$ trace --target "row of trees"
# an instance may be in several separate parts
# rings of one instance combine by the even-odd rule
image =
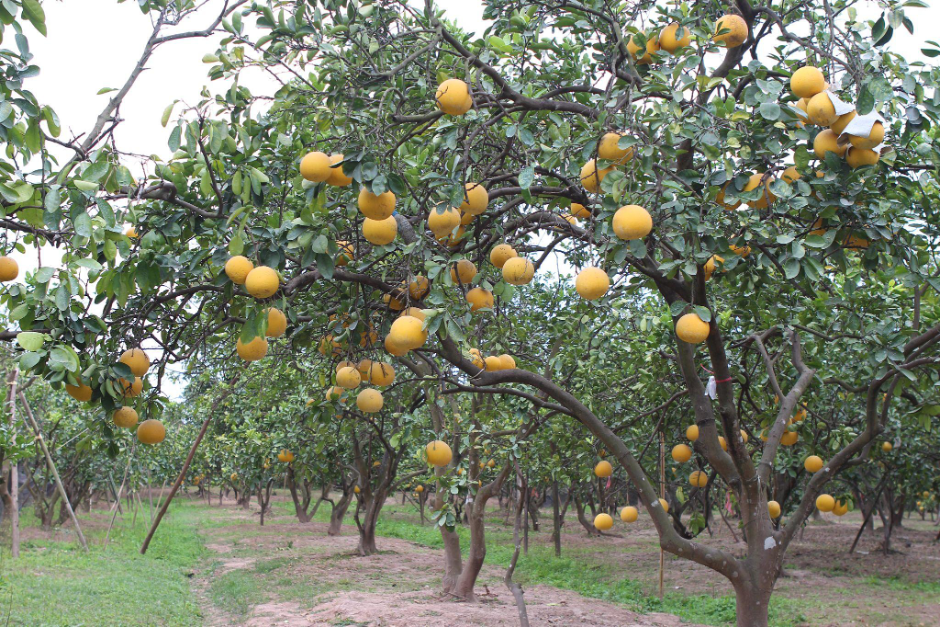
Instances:
[[[762,625],[789,544],[825,492],[847,503],[853,496],[853,476],[872,466],[901,482],[905,458],[937,453],[906,450],[937,431],[938,293],[937,70],[892,51],[893,33],[914,27],[907,7],[889,5],[877,21],[862,20],[850,2],[663,6],[640,2],[485,2],[488,30],[478,38],[461,31],[433,6],[390,1],[230,2],[207,20],[196,2],[140,2],[155,25],[138,64],[88,134],[62,139],[53,114],[25,96],[19,82],[29,77],[28,49],[4,58],[10,102],[8,160],[42,162],[37,175],[9,167],[3,187],[7,246],[61,247],[64,266],[37,270],[3,292],[21,368],[54,384],[88,385],[99,424],[119,405],[132,402],[145,418],[167,410],[160,388],[168,369],[185,367],[217,468],[265,501],[280,448],[294,452],[292,485],[313,485],[300,468],[344,488],[353,483],[363,554],[374,552],[377,514],[391,494],[425,472],[421,443],[442,439],[455,455],[435,472],[433,510],[446,546],[445,589],[469,599],[484,556],[483,506],[527,466],[586,482],[602,447],[655,523],[663,549],[723,574],[736,592],[740,625]],[[206,37],[223,33],[219,48],[206,56],[210,77],[228,86],[183,112],[168,107],[170,158],[156,162],[147,181],[132,180],[111,137],[113,114],[153,54],[178,39]],[[834,96],[865,118],[881,113],[886,143],[848,151],[844,134],[830,150],[812,151],[828,108],[801,101],[827,87]],[[667,447],[689,443],[696,454],[677,475],[701,469],[710,483],[674,500],[673,516],[659,503],[657,451],[661,435]],[[389,362],[397,378],[369,403],[354,402],[359,390],[324,397],[340,360]],[[711,507],[702,498],[711,489],[733,496],[747,548],[742,558],[700,540]],[[128,401],[119,382],[131,373],[116,357],[133,346],[149,350],[154,364],[140,400]],[[253,94],[238,80],[243,70],[259,66],[284,81],[275,94]],[[722,15],[741,17],[745,39],[729,42],[715,20]],[[233,255],[270,269],[247,277],[223,269]],[[465,562],[453,528],[466,513],[472,546]],[[34,1],[10,19],[43,24]],[[820,69],[811,87],[790,78],[807,66]],[[814,474],[800,470],[810,454],[826,464]],[[51,144],[70,151],[63,161],[45,152]],[[285,314],[285,330],[272,323],[272,307]],[[506,453],[481,469],[488,448]],[[261,361],[244,368],[237,355]]]

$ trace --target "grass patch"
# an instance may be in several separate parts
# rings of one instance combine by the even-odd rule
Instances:
[[[18,560],[10,560],[5,548],[0,585],[0,619],[5,624],[37,626],[94,625],[164,625],[185,626],[202,624],[201,611],[190,588],[190,576],[204,553],[202,542],[196,532],[193,512],[174,507],[164,521],[146,556],[139,555],[139,549],[149,525],[149,517],[139,513],[136,527],[131,527],[131,516],[127,513],[125,521],[118,520],[111,534],[109,546],[103,547],[104,530],[86,530],[90,550],[85,554],[71,534],[54,540],[38,539],[23,543]],[[23,511],[23,526],[39,526],[28,509]]]
[[[252,572],[241,570],[233,570],[212,579],[210,587],[210,596],[213,604],[222,609],[229,614],[239,616],[247,615],[252,603],[260,601],[258,581]]]

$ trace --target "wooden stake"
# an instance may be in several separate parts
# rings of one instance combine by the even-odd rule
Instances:
[[[147,534],[140,550],[141,555],[145,554],[154,535],[168,508],[185,477],[194,456],[205,434],[219,404],[233,392],[235,383],[241,375],[241,371],[229,380],[227,388],[213,403],[201,428],[191,447],[183,466],[172,487],[169,494],[162,504]]]
[[[117,492],[115,505],[118,506],[113,508],[113,513],[112,518],[109,524],[103,544],[106,548],[110,537],[110,533],[114,525],[118,513],[120,501],[128,476],[130,466],[136,450],[136,442],[132,447],[122,480],[120,487]],[[135,522],[136,520],[136,511],[135,513]]]
[[[14,460],[10,462],[10,477],[11,485],[10,489],[11,505],[11,556],[16,559],[20,554],[20,533],[19,516],[18,461]],[[18,368],[14,368],[8,376],[7,382],[10,387],[8,397],[10,408],[10,424],[15,434],[16,422],[16,405],[15,401],[17,388]]]
[[[74,526],[81,545],[86,552],[88,551],[88,546],[76,515],[69,500],[56,467],[47,447],[44,439],[25,396],[22,391],[18,391],[17,397],[22,404],[36,437],[40,445],[53,476],[61,497]]]
[[[664,434],[662,428],[659,435],[660,461],[660,498],[665,498],[665,453]],[[659,560],[659,597],[662,603],[664,593],[664,551],[661,545]]]

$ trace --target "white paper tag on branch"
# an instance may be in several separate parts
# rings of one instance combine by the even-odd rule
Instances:
[[[860,137],[869,137],[876,123],[881,123],[885,127],[885,120],[877,113],[873,112],[863,116],[857,116],[850,121],[844,129],[840,137],[843,138],[849,135]],[[874,149],[878,152],[883,144],[881,144]]]
[[[716,381],[714,376],[710,376],[708,380],[705,392],[705,395],[709,396],[714,401],[717,397],[717,388]]]
[[[847,114],[855,109],[855,105],[841,101],[834,93],[827,91],[825,92],[830,100],[836,114],[840,116]]]

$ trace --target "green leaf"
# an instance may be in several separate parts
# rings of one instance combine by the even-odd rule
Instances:
[[[178,100],[174,100],[170,105],[165,108],[161,117],[161,126],[165,127],[168,123],[174,107]]]
[[[83,211],[73,219],[73,223],[76,234],[82,237],[91,237],[92,233],[92,229],[91,218],[87,212]]]
[[[16,338],[18,343],[24,350],[34,352],[39,350],[42,348],[44,341],[44,334],[33,332],[20,332]]]
[[[767,120],[772,121],[779,120],[781,113],[781,109],[779,105],[775,103],[767,102],[761,104],[759,107],[759,112],[762,117]]]
[[[488,38],[488,44],[494,49],[505,54],[511,54],[513,51],[512,47],[507,44],[501,37],[495,35]]]
[[[42,36],[46,36],[47,32],[45,22],[45,14],[38,0],[22,0],[22,4],[23,14]]]

